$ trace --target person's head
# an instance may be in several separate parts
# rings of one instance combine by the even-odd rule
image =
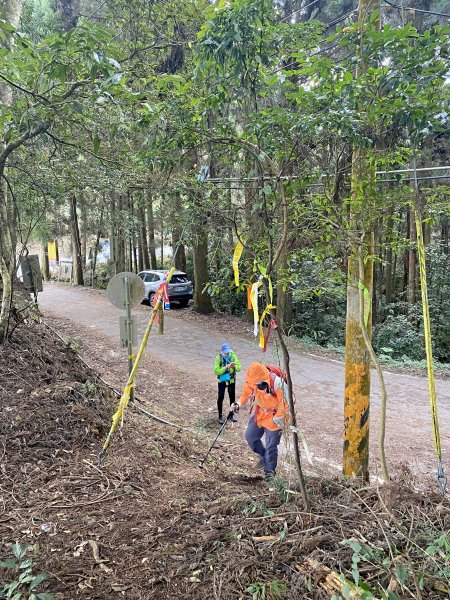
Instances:
[[[229,344],[225,343],[221,345],[221,352],[224,356],[228,356],[230,354],[231,350],[231,348]]]
[[[247,370],[246,377],[246,382],[251,385],[258,389],[262,389],[266,388],[265,383],[269,388],[270,379],[270,375],[268,370],[262,363],[258,362],[254,362],[249,365]]]

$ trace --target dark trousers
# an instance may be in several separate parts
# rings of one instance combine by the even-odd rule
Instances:
[[[227,382],[222,382],[218,381],[218,395],[217,406],[218,410],[219,418],[222,417],[222,412],[223,402],[225,394],[225,390],[228,389],[228,393],[230,402],[230,407],[235,401],[235,382],[227,384]]]
[[[271,473],[275,472],[277,466],[278,450],[278,446],[281,440],[282,433],[281,429],[273,431],[263,427],[259,427],[255,422],[253,415],[249,420],[245,435],[247,443],[252,450],[260,456],[265,473]],[[265,447],[260,439],[265,435]]]

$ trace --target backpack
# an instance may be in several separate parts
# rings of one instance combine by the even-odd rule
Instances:
[[[270,382],[270,393],[275,396],[274,384],[275,378],[280,377],[287,385],[287,374],[284,370],[277,366],[273,365],[265,365],[269,372]]]

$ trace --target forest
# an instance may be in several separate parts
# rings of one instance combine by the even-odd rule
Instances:
[[[342,525],[316,544],[330,544],[328,559],[319,554],[294,567],[287,588],[266,565],[261,582],[246,576],[236,588],[208,573],[208,560],[219,548],[202,528],[202,555],[177,585],[178,569],[166,565],[168,576],[126,594],[126,584],[112,583],[113,594],[89,595],[89,579],[84,570],[73,596],[64,595],[69,574],[54,567],[61,577],[56,596],[31,591],[46,580],[23,579],[31,595],[15,591],[21,585],[0,588],[0,598],[108,598],[119,592],[131,598],[332,598],[448,598],[448,508],[433,496],[395,495],[381,500],[370,486],[369,413],[372,374],[380,394],[377,470],[381,482],[392,485],[384,445],[387,399],[385,367],[428,377],[439,490],[446,494],[434,378],[450,374],[450,6],[449,0],[62,0],[3,0],[0,6],[0,295],[0,359],[10,381],[0,385],[2,408],[21,411],[19,398],[9,403],[9,394],[23,394],[26,364],[37,370],[40,356],[49,372],[40,382],[52,390],[52,407],[39,425],[28,420],[35,408],[32,390],[29,416],[5,422],[4,456],[9,456],[8,435],[14,430],[13,462],[19,464],[53,426],[57,422],[57,435],[49,434],[49,450],[82,438],[85,449],[107,433],[111,399],[100,383],[80,365],[81,386],[73,384],[75,370],[58,342],[53,350],[25,332],[36,317],[36,300],[25,303],[19,265],[29,255],[39,254],[43,283],[61,279],[64,267],[72,285],[102,291],[116,273],[178,269],[188,274],[195,289],[188,319],[209,315],[253,328],[255,353],[270,343],[280,350],[290,398],[294,398],[289,351],[298,347],[345,361],[343,384],[343,474],[350,479],[348,490],[329,483],[340,504],[331,504],[326,485],[303,475],[294,405],[290,405],[299,500],[313,517],[301,527],[328,528],[325,504]],[[134,495],[148,489],[143,454],[131,471],[120,461],[121,476],[73,463],[78,478],[107,477],[107,484],[95,480],[101,501],[129,480]],[[198,451],[195,438],[183,439],[179,457],[172,438],[159,430],[154,444],[167,470]],[[257,500],[241,509],[248,492],[230,478],[236,504],[247,519],[277,519],[290,495],[266,508]],[[65,444],[59,412],[68,400],[55,383],[59,378],[84,399],[81,411],[92,430],[84,435],[71,408]],[[0,569],[21,569],[29,549],[15,540],[14,564],[0,561]],[[342,504],[359,507],[356,538]],[[210,508],[218,498],[204,491],[205,523],[215,520]],[[238,552],[246,525],[240,524],[227,542]],[[194,473],[186,467],[189,503],[195,504]],[[253,542],[273,542],[273,531],[253,531]],[[101,577],[108,578],[109,568],[90,544]],[[180,504],[177,519],[188,533],[192,527]],[[67,494],[77,506],[88,507],[92,498]],[[281,541],[298,521],[298,512],[287,520]],[[291,563],[281,550],[273,553],[273,564]],[[395,550],[384,524],[395,520]],[[151,509],[142,495],[134,519]],[[136,449],[144,435],[133,421]],[[10,495],[23,484],[12,475]],[[171,561],[174,539],[164,539]],[[163,596],[152,587],[165,579]],[[338,540],[341,533],[347,546],[342,556]],[[48,485],[40,465],[39,485]],[[369,486],[358,492],[354,478]],[[412,543],[416,516],[421,525]],[[224,497],[223,480],[214,489]],[[46,570],[57,559],[47,555]],[[205,580],[201,593],[191,588]],[[358,572],[358,562],[372,565]],[[53,495],[49,505],[61,508]],[[424,513],[431,512],[428,531]],[[67,515],[66,527],[76,527]]]
[[[50,277],[45,259],[48,240],[71,238],[66,254],[73,257],[73,282],[103,287],[114,272],[167,267],[169,260],[159,248],[179,245],[175,266],[189,272],[195,283],[195,311],[246,314],[246,286],[253,282],[259,265],[275,259],[276,313],[285,333],[338,349],[345,344],[347,260],[364,231],[364,258],[373,270],[370,287],[374,347],[383,358],[417,362],[425,359],[414,209],[414,202],[420,207],[428,267],[428,290],[435,361],[446,364],[450,356],[449,279],[448,164],[448,2],[417,3],[417,11],[382,2],[369,6],[368,27],[362,49],[354,2],[316,2],[302,9],[302,2],[184,3],[176,9],[172,2],[113,3],[65,2],[53,5],[44,1],[6,3],[2,33],[2,116],[4,143],[0,164],[6,188],[2,209],[2,324],[7,319],[11,282],[15,275],[16,254],[24,253],[32,240],[41,245],[43,277]],[[234,289],[231,259],[238,238],[244,246],[239,290]],[[362,152],[361,200],[352,189],[352,155]],[[111,254],[107,265],[95,265],[96,247],[102,239],[110,240]]]

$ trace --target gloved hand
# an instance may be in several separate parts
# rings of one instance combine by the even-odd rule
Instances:
[[[231,410],[235,413],[239,412],[239,408],[240,408],[239,404],[236,402],[234,402],[231,406]]]
[[[279,427],[281,428],[283,426],[284,418],[282,417],[278,417],[274,416],[273,419],[274,423]]]

